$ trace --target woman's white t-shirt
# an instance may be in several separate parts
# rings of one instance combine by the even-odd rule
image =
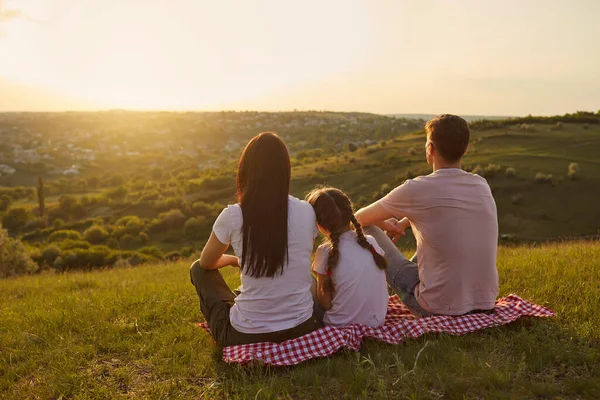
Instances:
[[[315,214],[310,204],[289,195],[288,210],[288,260],[284,264],[282,274],[271,277],[255,278],[245,274],[242,267],[241,279],[242,283],[241,291],[230,311],[230,322],[237,331],[244,333],[261,333],[274,332],[293,328],[308,320],[313,314],[313,301],[311,292],[312,278],[310,270],[310,261],[314,240],[318,233]],[[243,217],[240,205],[236,204],[225,208],[214,223],[213,231],[220,242],[231,245],[235,254],[241,259],[243,243]]]
[[[357,234],[353,231],[347,231],[340,236],[339,243],[339,262],[332,270],[332,278],[335,290],[331,308],[325,312],[324,323],[337,327],[355,323],[375,327],[383,324],[387,313],[388,295],[385,271],[380,269],[376,264],[370,251],[361,247],[357,242]],[[331,244],[325,243],[317,249],[312,267],[315,272],[323,275],[327,274],[327,262]],[[379,254],[384,255],[384,252],[373,237],[369,235],[364,235]]]

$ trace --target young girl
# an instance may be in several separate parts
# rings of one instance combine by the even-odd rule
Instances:
[[[305,198],[314,208],[319,229],[329,240],[320,246],[316,252],[312,268],[317,275],[317,300],[325,310],[323,323],[334,326],[342,326],[355,323],[376,327],[383,324],[387,313],[388,295],[385,271],[387,265],[383,251],[373,237],[364,235],[361,227],[354,216],[352,203],[342,191],[334,188],[321,188],[312,190]]]

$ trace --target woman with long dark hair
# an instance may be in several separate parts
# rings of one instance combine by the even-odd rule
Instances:
[[[313,300],[311,292],[312,278],[310,271],[310,257],[317,232],[315,214],[310,204],[289,195],[290,176],[291,170],[288,151],[284,143],[275,133],[265,132],[254,137],[245,147],[240,160],[237,175],[237,204],[226,207],[214,223],[212,233],[202,252],[200,259],[193,263],[190,271],[191,279],[200,299],[200,308],[210,326],[213,337],[223,346],[260,342],[280,342],[304,335],[323,325],[313,314]],[[240,294],[236,297],[227,285],[218,269],[228,265],[240,266],[242,284]],[[224,254],[230,244],[236,256]]]

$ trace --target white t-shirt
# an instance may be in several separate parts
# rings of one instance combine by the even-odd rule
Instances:
[[[417,242],[417,258],[420,283],[415,289],[416,299],[422,307],[434,313],[450,315],[460,315],[472,310],[493,308],[498,292],[498,274],[496,266],[498,235],[498,226],[496,205],[489,186],[484,178],[460,169],[451,168],[438,170],[431,174],[406,181],[378,202],[382,207],[396,217],[406,217],[411,221],[412,230]]]
[[[357,242],[357,234],[353,231],[349,231],[342,234],[339,241],[339,260],[331,275],[334,285],[335,291],[331,309],[325,312],[324,323],[337,327],[355,323],[375,327],[384,323],[387,310],[388,296],[385,271],[378,268],[370,251],[361,247]],[[325,275],[327,270],[327,262],[331,244],[325,243],[319,247],[316,252],[312,267],[315,272]],[[384,255],[384,252],[372,236],[365,235],[368,240],[379,254]]]
[[[242,284],[241,291],[230,311],[230,320],[233,327],[240,332],[252,334],[274,332],[292,328],[308,320],[313,314],[313,301],[311,292],[312,278],[310,271],[310,258],[317,233],[315,212],[310,204],[289,195],[288,212],[288,262],[284,263],[282,274],[271,277],[252,277],[242,272],[241,277]],[[237,204],[226,207],[214,223],[213,230],[220,242],[231,245],[236,255],[241,259],[243,243],[243,218],[241,206]]]

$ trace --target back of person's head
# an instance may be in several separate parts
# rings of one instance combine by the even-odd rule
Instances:
[[[427,137],[434,147],[438,154],[446,161],[451,163],[459,161],[463,156],[467,149],[470,137],[470,130],[467,122],[462,118],[458,116],[449,114],[444,114],[434,118],[426,123],[425,129]]]
[[[288,234],[288,200],[291,170],[288,150],[284,143],[274,132],[264,132],[254,137],[243,150],[239,163],[236,182],[237,198],[242,210],[243,218],[243,234],[242,267],[245,273],[254,277],[273,277],[282,272],[284,264],[287,258]]]
[[[361,226],[355,218],[353,204],[345,193],[338,189],[330,187],[322,187],[313,190],[307,194],[306,199],[314,208],[318,225],[329,232],[329,241],[331,246],[327,263],[327,268],[328,276],[325,282],[325,286],[326,290],[333,290],[333,284],[330,277],[332,270],[337,266],[339,259],[339,243],[340,235],[348,229],[351,222],[357,234],[357,241],[360,246],[372,253],[376,264],[380,269],[384,269],[388,266],[383,256],[376,252],[374,248],[365,237]]]

